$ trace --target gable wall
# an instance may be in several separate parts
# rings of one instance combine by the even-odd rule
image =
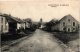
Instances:
[[[9,29],[7,19],[4,17],[0,16],[0,31],[1,33],[5,33],[8,32],[8,27]],[[3,22],[2,20],[3,17]]]
[[[68,28],[70,28],[70,32],[76,31],[78,28],[78,22],[73,18],[71,17],[67,17],[65,18],[60,21],[60,25],[59,29],[60,31],[64,31],[63,28],[66,27],[66,31],[68,31]],[[73,26],[73,21],[75,24],[75,26]],[[63,26],[63,23],[65,23],[65,26]],[[72,29],[75,28],[75,30]],[[70,18],[70,22],[69,20]]]

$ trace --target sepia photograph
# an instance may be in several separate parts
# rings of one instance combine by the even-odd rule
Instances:
[[[80,0],[0,0],[0,52],[80,52],[80,37],[79,39],[80,35]]]

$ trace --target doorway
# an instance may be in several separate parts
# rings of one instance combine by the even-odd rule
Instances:
[[[18,23],[9,23],[9,32],[13,33],[16,32],[17,24]]]
[[[68,28],[68,32],[70,32],[70,28]]]

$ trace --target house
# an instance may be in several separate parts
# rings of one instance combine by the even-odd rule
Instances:
[[[79,30],[79,22],[75,19],[69,14],[63,17],[63,18],[58,21],[58,24],[57,22],[54,26],[50,27],[52,28],[52,31],[59,30],[57,31],[68,32],[75,32]]]
[[[5,14],[1,14],[0,17],[0,30],[2,33],[11,32],[15,32],[19,29],[21,28],[25,29],[25,22],[24,22],[20,19],[16,17],[10,16],[12,15]]]
[[[9,29],[8,25],[9,26],[6,18],[0,14],[0,33],[7,33],[8,31],[8,27]]]
[[[25,23],[25,28],[30,28],[30,23],[26,22]]]
[[[48,22],[42,22],[41,26],[38,28],[42,28],[41,29],[46,27],[46,25],[44,25]]]
[[[25,19],[24,20],[25,24],[25,28],[30,28],[32,23],[32,20],[29,18]]]
[[[25,21],[24,21],[17,17],[10,17],[15,21],[16,25],[16,29],[20,29],[21,28],[25,29]]]

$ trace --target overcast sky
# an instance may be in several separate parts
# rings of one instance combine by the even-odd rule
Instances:
[[[21,0],[23,1],[17,0],[12,1],[10,0],[11,1],[7,0],[8,1],[2,0],[4,1],[0,1],[0,12],[3,13],[7,13],[12,15],[13,16],[21,18],[21,19],[30,18],[34,21],[39,21],[41,17],[43,20],[44,21],[50,21],[52,19],[60,19],[64,16],[68,14],[70,14],[76,19],[79,21],[80,21],[80,10],[79,12],[80,2],[79,4],[80,0],[25,0],[27,1]],[[65,6],[61,6],[64,4],[65,4]],[[55,6],[55,7],[51,7],[51,6]],[[56,3],[56,6],[55,5]]]

